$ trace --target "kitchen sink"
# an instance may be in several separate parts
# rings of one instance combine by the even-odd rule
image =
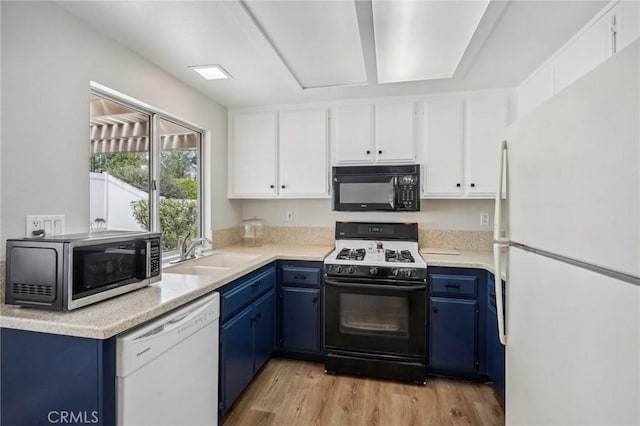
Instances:
[[[208,256],[170,266],[164,270],[168,273],[177,273],[197,275],[217,275],[233,267],[241,265],[249,262],[260,257],[260,255],[223,252],[219,252]]]
[[[219,267],[201,266],[191,262],[188,263],[182,264],[166,268],[163,272],[168,273],[173,273],[195,275],[216,275],[226,271],[230,268],[226,267]]]
[[[262,255],[256,254],[248,254],[224,252],[220,252],[195,260],[193,263],[199,266],[206,267],[229,268],[244,264],[260,257]]]

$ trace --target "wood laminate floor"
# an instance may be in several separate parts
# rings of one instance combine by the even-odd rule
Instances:
[[[283,359],[271,359],[228,413],[221,421],[221,426],[294,425],[384,426],[391,425],[405,426],[414,425],[504,425],[504,412],[491,386],[449,379],[429,378],[426,386],[422,386],[382,380],[325,374],[323,364]]]

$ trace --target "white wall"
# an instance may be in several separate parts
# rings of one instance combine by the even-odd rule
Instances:
[[[1,187],[2,251],[6,237],[21,237],[24,232],[24,216],[30,214],[64,214],[66,218],[66,232],[87,232],[89,221],[89,175],[88,171],[89,143],[89,82],[95,81],[209,130],[212,147],[213,169],[211,176],[213,196],[212,216],[214,229],[238,225],[242,203],[226,199],[226,174],[227,110],[129,50],[98,34],[52,2],[13,2],[1,1],[2,102],[2,150]]]
[[[242,218],[247,219],[256,216],[265,219],[270,226],[293,226],[326,227],[334,226],[336,221],[385,221],[394,222],[405,221],[416,222],[428,229],[447,230],[492,231],[494,204],[493,200],[443,200],[421,199],[421,212],[391,213],[363,212],[335,212],[331,210],[331,200],[326,199],[318,200],[247,200],[243,201]],[[480,226],[480,212],[486,212],[490,214],[490,226]],[[288,223],[285,218],[287,209],[294,211],[294,221]]]

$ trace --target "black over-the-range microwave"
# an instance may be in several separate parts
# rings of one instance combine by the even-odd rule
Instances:
[[[5,303],[15,305],[65,311],[74,309],[94,303],[141,288],[161,279],[161,233],[108,231],[96,233],[48,236],[37,238],[9,239],[6,246],[6,278]]]
[[[377,165],[355,166],[336,166],[332,168],[333,202],[333,210],[338,211],[420,211],[420,165],[413,165]]]

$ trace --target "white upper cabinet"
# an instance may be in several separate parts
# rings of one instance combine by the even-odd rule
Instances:
[[[337,141],[335,145],[335,158],[337,163],[362,163],[373,162],[375,157],[373,153],[374,147],[374,140],[373,136],[374,132],[374,109],[373,105],[368,105],[350,105],[342,106],[337,109],[336,132]]]
[[[463,145],[464,141],[463,120],[464,103],[460,98],[451,100],[431,100],[424,103],[424,132],[425,138],[422,152],[423,160],[421,165],[422,169],[422,187],[424,196],[459,196],[463,194]]]
[[[336,108],[337,115],[334,147],[335,151],[334,159],[337,164],[405,163],[416,161],[415,138],[415,106],[413,102],[345,105]]]
[[[558,92],[572,83],[606,60],[611,55],[611,41],[609,36],[611,31],[611,15],[607,14],[595,23],[578,38],[572,43],[566,47],[553,63],[554,75],[555,92]]]
[[[563,47],[548,59],[546,63],[527,79],[518,89],[518,116],[521,117],[577,80],[640,37],[640,2],[633,0],[624,0],[608,5],[591,21],[584,27]]]
[[[301,110],[232,113],[230,117],[229,161],[229,198],[314,198],[327,196],[329,187],[327,109],[307,109]]]
[[[506,135],[506,129],[508,122],[509,94],[503,91],[475,94],[437,97],[424,102],[422,130],[418,149],[422,172],[422,196],[426,198],[494,198],[497,186],[499,161],[499,148]]]
[[[486,96],[467,98],[467,154],[468,169],[466,185],[467,194],[472,197],[494,197],[496,192],[498,182],[500,150],[501,143],[506,137],[506,129],[508,122],[508,97],[504,95],[486,95]]]
[[[375,153],[377,162],[400,162],[405,161],[410,162],[416,160],[415,149],[415,105],[411,102],[405,102],[403,103],[385,103],[376,105],[375,138]]]
[[[640,3],[636,0],[624,0],[617,5],[614,10],[616,30],[616,52],[622,50],[632,42],[640,37]]]
[[[277,117],[276,112],[237,113],[230,118],[229,168],[229,197],[250,198],[272,197],[277,194],[276,163]]]
[[[328,168],[327,109],[314,109],[312,110],[297,110],[280,112],[279,119],[279,194],[284,197],[308,197],[328,195]]]

